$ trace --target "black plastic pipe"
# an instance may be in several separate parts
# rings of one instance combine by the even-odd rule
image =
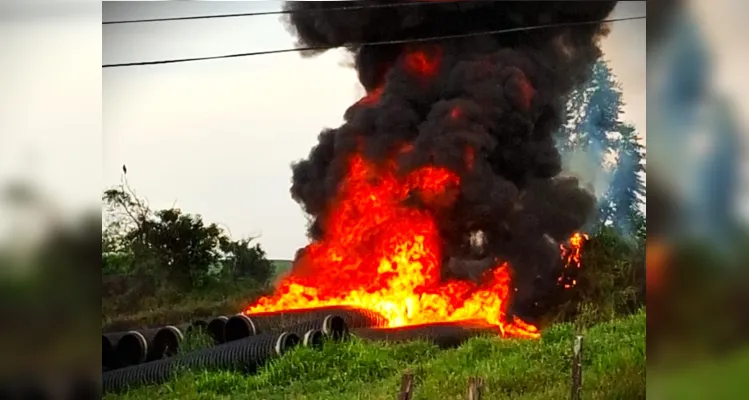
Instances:
[[[223,337],[223,341],[226,343],[253,336],[259,333],[255,324],[250,317],[243,314],[236,314],[228,319],[224,326]]]
[[[362,328],[352,329],[351,333],[356,336],[364,340],[369,341],[404,342],[408,341],[421,340],[427,341],[433,343],[442,348],[457,347],[472,337],[491,334],[496,335],[500,334],[499,328],[479,321],[460,321],[454,322],[425,324],[394,328]]]
[[[324,336],[323,332],[317,329],[311,329],[304,333],[301,339],[303,346],[307,347],[311,347],[318,348],[322,346],[323,342]]]
[[[291,310],[279,312],[274,312],[249,314],[238,314],[230,318],[224,328],[224,341],[229,342],[257,334],[284,330],[293,326],[318,320],[322,320],[330,315],[341,317],[345,321],[347,328],[373,327],[386,326],[387,320],[377,313],[367,310],[348,307],[322,307],[322,308]]]
[[[153,338],[151,347],[146,358],[150,361],[172,356],[176,354],[183,339],[186,331],[191,325],[183,326],[181,328],[169,325],[159,329]]]
[[[119,364],[123,367],[135,365],[154,359],[155,355],[152,351],[153,339],[161,328],[152,328],[150,329],[129,331],[120,339],[115,350],[116,356]]]
[[[181,354],[174,357],[150,362],[103,373],[102,378],[102,388],[104,392],[117,392],[143,385],[163,383],[172,378],[175,372],[183,368],[202,370],[232,369],[250,373],[269,360],[282,354],[299,344],[301,337],[292,333],[279,333],[259,335],[244,339],[185,354]]]
[[[115,332],[102,334],[102,366],[104,370],[115,369],[120,367],[116,354],[116,348],[119,341],[129,331],[124,331],[122,332]]]
[[[144,330],[116,332],[102,335],[102,364],[104,371],[158,359],[176,354],[180,344],[186,333],[196,329],[207,331],[208,322],[201,320],[196,320],[192,322],[175,327],[170,325],[159,328],[155,328]],[[123,345],[119,347],[119,342],[123,337],[127,337]]]
[[[205,332],[208,325],[207,321],[197,320],[190,323],[177,326],[166,326],[158,330],[153,339],[152,344],[147,357],[149,361],[160,359],[166,357],[174,356],[178,351],[180,346],[186,335],[193,331],[198,330]]]
[[[206,330],[209,335],[214,341],[215,344],[220,344],[224,342],[224,332],[225,326],[228,320],[228,316],[219,316],[212,319],[206,326]]]
[[[311,330],[318,330],[323,336],[331,338],[338,341],[345,339],[349,334],[348,326],[345,321],[340,315],[330,314],[323,318],[318,320],[304,322],[284,329],[284,331],[295,333],[299,335],[303,335]]]

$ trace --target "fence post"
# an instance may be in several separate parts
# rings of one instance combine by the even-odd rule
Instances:
[[[581,400],[582,382],[582,371],[583,349],[584,340],[582,335],[576,335],[572,347],[573,354],[572,365],[572,375],[571,400]]]
[[[479,377],[469,377],[468,384],[469,385],[468,390],[468,400],[481,400],[482,396],[483,388],[483,378]]]
[[[409,371],[405,371],[402,377],[400,391],[398,395],[398,400],[412,400],[413,380],[413,374]]]

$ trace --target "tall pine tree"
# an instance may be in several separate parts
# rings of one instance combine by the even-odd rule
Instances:
[[[590,78],[570,94],[565,110],[567,118],[559,133],[559,145],[563,155],[570,155],[576,152],[585,152],[601,160],[606,151],[612,147],[608,135],[615,130],[619,113],[622,106],[622,94],[620,86],[616,81],[610,69],[604,60],[599,60],[593,66]]]
[[[638,228],[639,224],[632,221],[642,221],[644,217],[639,209],[644,197],[644,166],[641,162],[644,158],[644,147],[639,144],[634,127],[622,123],[619,118],[623,108],[622,89],[606,62],[600,59],[593,67],[590,79],[571,93],[566,106],[566,122],[560,129],[558,137],[558,147],[561,153],[565,169],[579,176],[596,190],[599,200],[599,224],[614,224],[618,230],[624,234],[633,234]]]
[[[645,148],[639,141],[635,128],[628,124],[619,124],[618,131],[620,136],[617,142],[617,161],[610,187],[606,194],[605,202],[601,209],[601,221],[610,222],[616,230],[625,235],[629,235],[635,232],[640,228],[638,222],[642,221],[643,215],[641,206],[645,197],[645,185],[644,181],[645,167],[643,163],[645,155]]]

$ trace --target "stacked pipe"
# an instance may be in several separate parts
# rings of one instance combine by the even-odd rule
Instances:
[[[176,356],[171,358],[154,361],[143,364],[106,372],[102,374],[102,388],[104,392],[118,392],[134,386],[163,383],[173,377],[175,371],[183,368],[207,370],[230,369],[246,372],[253,372],[271,358],[279,356],[300,343],[300,337],[294,333],[283,332],[257,335],[249,338],[219,345],[202,350]]]
[[[370,311],[345,307],[325,307],[321,308],[296,310],[280,312],[271,312],[248,315],[240,314],[232,317],[218,316],[207,322],[200,320],[188,324],[102,334],[102,363],[104,371],[136,365],[176,355],[185,334],[190,330],[200,328],[204,329],[216,344],[232,341],[263,333],[287,331],[299,335],[305,343],[321,344],[323,335],[339,340],[346,336],[349,328],[384,326],[387,322],[382,316]]]
[[[482,321],[474,320],[434,323],[393,328],[367,327],[352,329],[352,334],[366,341],[402,342],[420,340],[431,342],[442,348],[457,347],[472,337],[490,334],[495,335],[500,333],[499,328]]]
[[[168,325],[164,327],[102,334],[102,366],[105,371],[139,364],[148,361],[156,360],[176,354],[182,341],[187,333],[196,329],[206,329],[208,324],[202,320],[196,320],[191,323],[175,326]]]
[[[327,307],[321,308],[269,313],[239,314],[230,318],[218,317],[205,325],[212,334],[216,342],[226,342],[210,348],[186,354],[174,355],[182,338],[181,333],[195,327],[194,323],[190,326],[169,326],[159,329],[152,336],[149,331],[139,332],[145,343],[157,354],[173,356],[165,359],[158,359],[142,364],[102,373],[103,392],[114,392],[138,385],[162,383],[170,379],[177,369],[183,368],[211,370],[216,369],[233,369],[253,373],[260,365],[299,344],[312,347],[320,346],[325,336],[340,340],[352,333],[364,340],[398,342],[417,340],[431,341],[441,347],[455,347],[472,337],[488,333],[498,334],[498,328],[479,321],[466,321],[428,324],[396,328],[386,328],[387,321],[377,313],[348,307]],[[150,354],[147,346],[145,351],[135,351],[139,357]],[[127,335],[120,335],[117,349]],[[218,336],[218,329],[221,325],[225,330]],[[118,333],[109,338],[115,340]]]
[[[237,369],[242,371],[251,372],[270,358],[277,356],[300,343],[305,346],[316,347],[321,345],[325,336],[340,340],[346,337],[350,327],[384,326],[387,322],[383,317],[373,312],[345,307],[329,307],[320,309],[296,310],[287,312],[254,314],[250,316],[236,316],[226,320],[226,326],[229,330],[229,341],[204,350],[149,362],[103,373],[102,377],[103,391],[108,392],[115,392],[134,386],[161,383],[171,378],[176,368],[221,369]],[[160,332],[173,332],[176,327],[164,327]],[[235,326],[229,324],[233,319]],[[243,335],[235,336],[243,332],[247,333]],[[238,329],[233,334],[231,329]]]
[[[219,316],[213,319],[206,325],[206,330],[209,335],[214,341],[215,344],[219,344],[224,342],[224,329],[229,317],[223,316]]]
[[[113,333],[102,334],[102,365],[104,370],[114,369],[120,366],[116,356],[116,348],[121,338],[129,332],[115,332]]]
[[[230,318],[226,323],[224,330],[224,340],[228,342],[258,334],[277,331],[288,330],[301,335],[313,328],[324,332],[327,324],[329,332],[338,331],[331,329],[330,324],[336,323],[345,327],[340,335],[345,335],[348,329],[386,326],[387,320],[379,314],[368,310],[339,306],[310,309],[303,309],[280,312],[269,312],[250,314],[238,314]]]

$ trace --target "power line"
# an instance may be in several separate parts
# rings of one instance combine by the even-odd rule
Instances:
[[[205,19],[245,17],[252,16],[277,15],[308,12],[321,11],[314,9],[304,9],[302,10],[281,10],[261,12],[255,12],[211,15],[180,17],[173,17],[131,20],[111,21],[104,21],[101,25],[124,24],[137,23],[158,22]],[[375,4],[355,6],[348,6],[325,8],[324,11],[339,11],[358,10],[382,8],[403,7],[428,4],[439,4],[429,1],[411,1],[413,2],[401,3]]]
[[[469,33],[409,39],[382,41],[359,43],[348,45],[364,46],[413,43],[422,42],[444,40],[469,37],[508,33],[562,27],[625,21],[631,20],[646,19],[646,16],[638,16],[604,20],[561,23],[487,31]],[[224,59],[264,55],[301,51],[311,51],[326,50],[342,46],[312,46],[310,47],[303,47],[271,50],[223,55],[176,59],[136,62],[113,64],[104,64],[101,68],[107,68],[137,66],[155,65],[197,61]]]

